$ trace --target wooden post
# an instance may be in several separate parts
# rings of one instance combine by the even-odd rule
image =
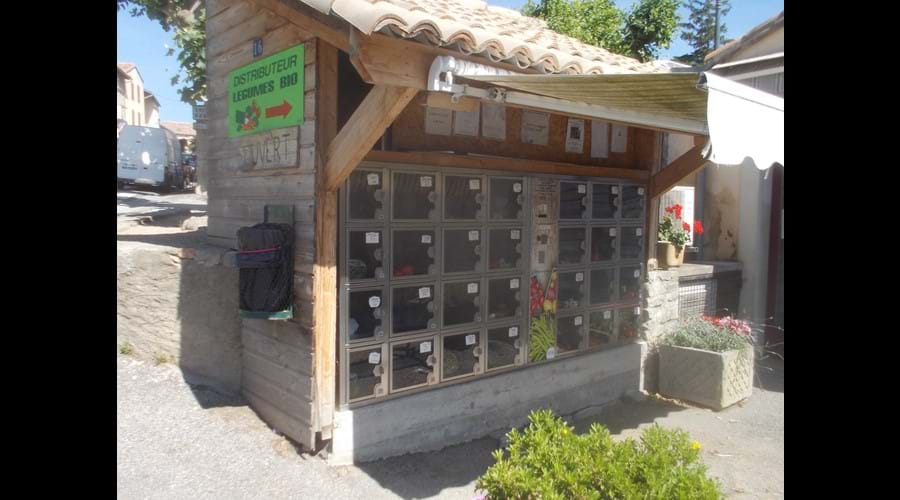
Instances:
[[[317,134],[316,191],[314,289],[314,305],[313,309],[314,325],[314,365],[315,409],[322,439],[331,439],[336,392],[336,355],[338,311],[337,288],[337,251],[338,231],[337,192],[326,188],[325,164],[321,152],[326,151],[337,134],[337,48],[319,38],[317,50]]]

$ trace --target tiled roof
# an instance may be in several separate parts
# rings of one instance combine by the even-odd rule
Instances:
[[[412,38],[430,45],[444,47],[466,54],[482,55],[496,62],[507,62],[522,68],[531,68],[548,73],[598,74],[660,72],[659,68],[582,42],[549,29],[544,21],[522,15],[514,10],[489,5],[482,0],[299,0],[323,12],[341,17],[365,34],[379,32],[405,38]]]
[[[169,130],[173,132],[177,136],[195,136],[196,133],[191,123],[181,122],[161,121],[160,126]]]
[[[135,65],[131,63],[117,63],[117,67],[126,73],[130,72],[131,70],[135,68]]]
[[[710,65],[722,62],[730,55],[738,50],[751,44],[762,38],[772,32],[784,26],[784,11],[773,17],[764,21],[736,39],[711,52],[705,56],[705,62]]]

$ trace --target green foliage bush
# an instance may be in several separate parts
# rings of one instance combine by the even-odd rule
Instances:
[[[681,320],[677,328],[659,340],[662,345],[666,345],[706,350],[716,352],[722,352],[743,349],[753,344],[749,334],[749,327],[745,328],[747,332],[737,331],[726,324],[713,318],[693,317]]]
[[[639,442],[629,439],[614,443],[608,430],[595,422],[586,434],[579,435],[551,410],[539,410],[531,413],[529,426],[521,432],[515,429],[508,433],[508,448],[494,451],[495,463],[477,480],[476,487],[490,499],[541,499],[546,500],[595,499],[723,499],[718,482],[706,476],[706,468],[699,459],[699,444],[691,441],[685,431],[664,429],[656,425],[645,430]]]

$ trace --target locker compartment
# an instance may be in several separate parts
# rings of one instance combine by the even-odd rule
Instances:
[[[615,219],[618,213],[619,197],[619,189],[617,184],[602,184],[596,183],[592,185],[592,219]]]
[[[384,255],[384,233],[380,230],[350,230],[348,237],[348,258],[347,267],[350,280],[384,279],[383,259]]]
[[[382,347],[380,345],[373,347],[350,351],[348,359],[348,403],[384,395],[386,393],[383,378],[385,370],[386,361],[383,357]]]
[[[586,218],[588,201],[587,192],[587,183],[566,182],[562,181],[560,184],[559,209],[559,220],[580,220]]]
[[[643,259],[644,234],[641,227],[631,227],[621,227],[621,235],[619,239],[620,249],[620,258],[623,260],[638,260]]]
[[[522,265],[522,245],[523,237],[521,228],[504,228],[500,229],[489,229],[490,238],[489,243],[489,270],[514,269],[519,269]]]
[[[435,353],[435,340],[432,336],[426,339],[391,344],[391,392],[428,385],[436,382],[434,371],[437,359]]]
[[[491,370],[520,364],[522,360],[521,352],[522,342],[520,338],[521,331],[519,325],[511,325],[487,330],[488,341],[487,342],[487,370]]]
[[[581,307],[585,305],[586,279],[585,271],[578,271],[576,272],[563,272],[558,274],[558,310],[562,311],[574,309]]]
[[[348,179],[349,220],[385,220],[383,203],[385,194],[383,184],[383,172],[359,169],[352,172]]]
[[[488,283],[488,320],[493,320],[505,318],[519,317],[522,313],[520,300],[521,294],[521,278],[517,277],[489,279]]]
[[[394,172],[392,189],[393,195],[393,220],[436,220],[436,203],[438,199],[436,182],[438,177],[434,174],[427,174]]]
[[[616,249],[618,237],[618,232],[616,227],[595,227],[591,229],[591,262],[603,262],[615,260],[616,256]]]
[[[480,322],[482,318],[481,309],[481,285],[480,280],[457,282],[445,282],[443,286],[442,306],[442,315],[444,327]]]
[[[522,218],[525,197],[523,180],[519,178],[490,178],[490,191],[489,195],[490,211],[490,218],[493,220],[518,220]]]
[[[383,337],[384,297],[381,289],[374,290],[362,290],[350,292],[348,303],[349,316],[347,330],[349,342]]]
[[[585,328],[583,315],[575,315],[577,316],[561,317],[557,318],[557,354],[563,354],[579,350],[581,346]]]
[[[392,330],[394,334],[433,329],[437,328],[436,313],[436,306],[434,302],[435,286],[430,285],[413,285],[394,288],[392,296]]]
[[[463,229],[444,229],[444,250],[443,254],[444,266],[444,273],[480,272],[482,268],[481,258],[482,248],[482,230],[475,228],[467,228]]]
[[[560,266],[569,265],[577,265],[584,264],[587,244],[586,229],[582,228],[559,228],[559,247],[558,262]]]
[[[629,266],[621,267],[619,271],[619,299],[623,301],[636,301],[640,298],[641,275],[641,265]]]
[[[482,215],[482,207],[485,199],[483,181],[481,176],[444,176],[444,218],[450,220],[465,220],[480,219]]]
[[[622,188],[622,204],[621,217],[624,219],[643,219],[645,198],[645,188],[639,186],[629,185],[624,185]]]
[[[480,361],[482,350],[479,330],[464,333],[444,335],[442,339],[441,366],[441,380],[448,380],[473,375],[482,371]]]
[[[634,306],[617,309],[617,341],[624,342],[636,340],[638,332],[640,316],[640,307]]]
[[[590,321],[588,337],[588,348],[615,343],[615,336],[614,310],[603,310],[601,311],[595,311],[590,313]]]
[[[393,253],[392,263],[393,269],[393,276],[398,278],[403,277],[433,275],[437,274],[437,267],[435,261],[436,245],[434,230],[394,230],[392,243]]]
[[[590,284],[590,303],[595,305],[612,302],[615,298],[615,269],[608,268],[596,269],[591,271],[590,276],[591,283]]]

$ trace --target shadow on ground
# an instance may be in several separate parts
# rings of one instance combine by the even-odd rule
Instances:
[[[137,242],[155,245],[182,248],[192,248],[201,245],[205,242],[206,234],[206,228],[204,227],[197,230],[184,232],[145,234],[136,233],[128,234],[121,234],[117,235],[117,240],[124,242]]]

